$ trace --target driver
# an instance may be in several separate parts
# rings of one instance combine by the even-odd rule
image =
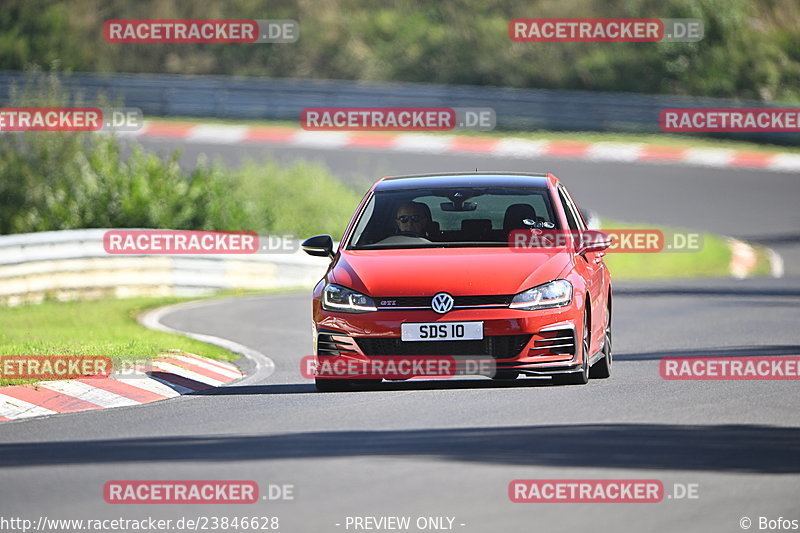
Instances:
[[[398,233],[412,233],[424,237],[426,236],[432,222],[429,209],[427,205],[419,202],[407,202],[398,207],[395,219]]]

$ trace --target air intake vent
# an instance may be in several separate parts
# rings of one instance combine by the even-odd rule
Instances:
[[[327,355],[336,356],[349,353],[357,353],[357,349],[351,337],[347,336],[324,332],[319,332],[317,338],[317,354],[322,355]]]
[[[358,337],[354,339],[365,355],[375,356],[388,355],[399,355],[420,356],[431,355],[474,356],[488,356],[498,359],[512,358],[517,356],[530,339],[532,335],[506,335],[502,336],[489,336],[479,341],[424,341],[404,342],[398,337]]]
[[[551,330],[537,333],[536,338],[531,349],[537,352],[535,355],[575,355],[575,344],[574,331],[570,328]]]

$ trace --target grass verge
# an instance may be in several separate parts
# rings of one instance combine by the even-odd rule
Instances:
[[[189,300],[189,298],[168,297],[152,298],[142,298],[60,302],[53,301],[15,307],[0,307],[0,322],[3,326],[0,336],[0,355],[100,355],[109,356],[115,364],[124,361],[151,359],[168,350],[177,349],[220,360],[233,360],[239,356],[224,349],[179,335],[147,329],[136,322],[136,316],[146,310]],[[0,377],[0,386],[32,382],[36,380],[10,380]]]

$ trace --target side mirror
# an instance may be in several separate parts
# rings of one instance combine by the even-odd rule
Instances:
[[[603,232],[596,230],[588,230],[580,234],[580,242],[577,253],[582,254],[589,252],[600,252],[605,250],[611,246],[611,238]]]
[[[318,235],[305,240],[301,245],[302,249],[308,254],[313,256],[334,258],[333,249],[333,238],[329,235]]]

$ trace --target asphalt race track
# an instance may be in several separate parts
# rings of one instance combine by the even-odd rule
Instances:
[[[285,160],[313,155],[341,177],[471,169],[530,171],[551,170],[564,180],[576,198],[605,216],[623,220],[663,223],[745,237],[770,245],[784,257],[787,276],[780,279],[623,283],[615,284],[614,348],[616,359],[611,380],[591,380],[587,386],[553,387],[547,380],[525,379],[499,384],[488,380],[388,383],[352,393],[320,394],[300,374],[299,359],[311,353],[309,294],[295,294],[222,300],[168,314],[163,321],[169,327],[228,338],[268,355],[275,363],[275,372],[263,382],[227,387],[153,404],[3,423],[0,430],[0,495],[4,507],[34,520],[45,511],[52,518],[279,516],[281,532],[354,531],[345,525],[349,516],[455,517],[452,529],[467,532],[522,531],[741,531],[740,520],[747,516],[758,531],[759,517],[800,519],[800,398],[797,381],[666,381],[659,376],[658,360],[665,356],[800,356],[800,176],[786,173],[553,160],[531,162],[474,157],[327,150],[186,145],[183,158],[191,162],[201,150],[231,162],[268,153]],[[223,506],[109,505],[102,500],[103,483],[117,479],[235,479],[294,486],[294,500]],[[515,504],[508,499],[509,481],[529,479],[658,479],[665,485],[665,500],[651,504]],[[698,498],[678,498],[691,483]],[[142,143],[159,151],[173,147],[167,143]]]

